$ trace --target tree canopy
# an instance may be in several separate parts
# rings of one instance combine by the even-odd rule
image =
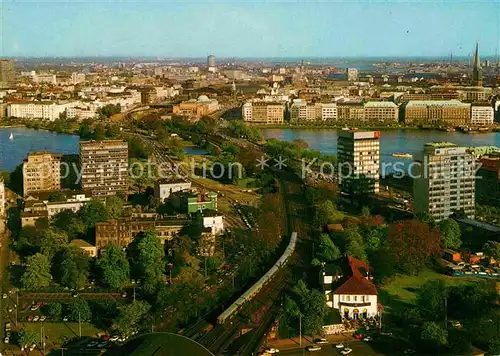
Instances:
[[[125,253],[120,246],[110,244],[112,245],[107,246],[106,250],[100,254],[99,258],[97,259],[96,266],[104,284],[110,288],[116,290],[123,288],[129,279],[130,269],[129,263]]]
[[[27,258],[27,267],[21,278],[21,283],[23,287],[30,290],[43,288],[49,286],[52,279],[50,272],[50,263],[48,259],[44,254],[37,253]]]

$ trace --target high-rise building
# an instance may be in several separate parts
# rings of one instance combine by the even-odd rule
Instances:
[[[60,164],[62,155],[45,152],[30,152],[27,157],[23,162],[23,193],[25,196],[31,193],[59,190],[61,188],[60,183],[60,175],[61,169]]]
[[[347,77],[348,81],[357,81],[359,76],[358,70],[355,68],[348,68],[346,69]]]
[[[338,135],[338,141],[337,148],[340,167],[339,172],[339,181],[343,192],[348,193],[360,193],[360,189],[367,193],[375,193],[379,191],[379,187],[380,135],[380,131],[340,131]]]
[[[14,65],[14,61],[10,59],[1,59],[0,62],[0,86],[8,86],[8,85],[13,83],[15,79]]]
[[[475,160],[473,155],[468,152],[466,147],[460,147],[454,144],[446,142],[425,144],[423,151],[415,155],[414,159],[417,164],[411,173],[414,175],[413,191],[414,199],[414,214],[427,213],[437,221],[443,220],[455,213],[460,213],[469,218],[474,218],[475,212]]]
[[[207,66],[210,70],[210,68],[214,68],[216,67],[215,56],[211,55],[210,54],[207,58]]]
[[[482,82],[483,78],[482,71],[479,54],[478,49],[478,44],[476,41],[476,46],[474,58],[474,65],[472,75],[472,85],[475,86],[482,86]]]
[[[127,142],[120,140],[107,140],[103,141],[80,141],[80,155],[82,175],[82,187],[91,191],[93,196],[104,197],[119,194],[126,194],[128,187],[128,146]]]

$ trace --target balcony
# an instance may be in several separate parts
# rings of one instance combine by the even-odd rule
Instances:
[[[368,301],[367,302],[359,301],[361,302],[355,301],[351,302],[345,301],[339,301],[339,307],[344,307],[342,306],[349,307],[367,307],[372,305],[372,303]]]

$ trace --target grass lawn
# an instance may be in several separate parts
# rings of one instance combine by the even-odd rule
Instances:
[[[439,279],[444,280],[447,286],[451,286],[471,283],[478,280],[477,278],[467,277],[453,277],[441,274],[429,269],[425,269],[415,276],[403,275],[398,275],[389,282],[379,288],[379,300],[384,307],[386,312],[391,313],[391,312],[401,310],[409,304],[414,304],[416,297],[416,293],[419,287],[429,280]]]
[[[67,340],[69,340],[79,336],[79,328],[78,323],[70,322],[63,322],[51,323],[43,322],[44,329],[44,333],[48,338],[48,346],[50,347],[52,344],[57,345],[63,344]],[[90,323],[82,323],[82,336],[97,337],[97,334],[104,331],[98,329]],[[22,329],[34,332],[40,335],[41,327],[41,323],[25,323]]]

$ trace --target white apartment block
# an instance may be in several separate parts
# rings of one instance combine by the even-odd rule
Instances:
[[[168,198],[169,198],[172,193],[189,190],[191,189],[191,182],[182,181],[166,182],[156,181],[155,186],[154,193],[155,197],[159,198],[163,201]]]
[[[251,101],[244,104],[242,108],[242,114],[244,121],[252,123],[267,124],[279,124],[283,123],[284,119],[285,107],[285,102]]]
[[[57,84],[56,74],[36,74],[35,78],[34,76],[34,81],[38,83],[45,83],[55,85]]]
[[[446,142],[425,144],[423,151],[414,156],[415,161],[420,163],[412,172],[415,176],[413,185],[414,209],[414,214],[427,213],[437,221],[446,219],[456,212],[460,212],[469,218],[474,219],[475,213],[475,160],[473,155],[469,153],[466,147],[459,147],[454,144]]]
[[[320,120],[324,121],[337,119],[337,109],[336,104],[332,103],[308,103],[300,99],[296,99],[293,103],[290,108],[290,115],[291,121],[307,121]]]
[[[210,228],[211,230],[211,234],[213,235],[217,235],[223,232],[224,230],[223,216],[221,215],[217,216],[203,217],[203,227],[206,228]]]
[[[399,110],[397,105],[392,102],[387,102],[381,101],[375,102],[365,102],[364,109],[364,114],[365,120],[372,121],[384,121],[389,122],[391,121],[398,122],[399,114]]]
[[[471,124],[473,125],[484,126],[492,125],[494,121],[494,110],[492,107],[488,106],[471,106]]]
[[[38,119],[42,119],[46,120],[53,121],[59,118],[61,114],[65,113],[67,109],[75,105],[74,103],[60,104],[53,102],[27,102],[25,103],[12,103],[8,105],[7,112],[7,116],[12,117],[21,118]]]
[[[341,165],[341,169],[339,169],[339,180],[343,192],[350,193],[354,193],[358,188],[354,187],[356,182],[360,177],[369,178],[372,182],[369,188],[370,192],[375,193],[379,192],[379,182],[380,142],[380,131],[340,131],[338,134],[338,160]]]
[[[85,82],[85,77],[86,79],[85,73],[81,73],[74,72],[71,76],[71,80],[72,84],[76,84],[80,83]]]

